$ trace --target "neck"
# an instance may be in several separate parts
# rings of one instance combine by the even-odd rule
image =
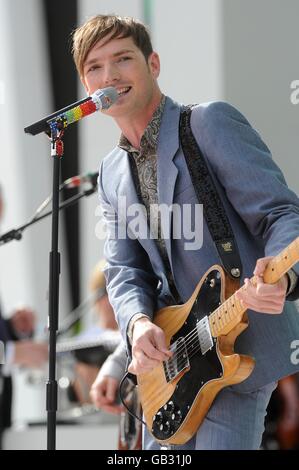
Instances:
[[[115,120],[122,132],[128,140],[135,148],[140,149],[140,142],[146,128],[151,120],[154,113],[160,103],[162,96],[161,92],[158,88],[153,95],[151,100],[145,107],[140,109],[136,114],[122,118],[115,118]]]

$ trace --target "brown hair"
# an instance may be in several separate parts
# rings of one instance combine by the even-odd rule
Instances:
[[[123,38],[132,37],[134,44],[141,50],[147,62],[149,56],[153,51],[149,32],[144,24],[137,20],[131,17],[122,17],[114,15],[98,15],[91,18],[80,27],[75,30],[73,34],[73,47],[72,51],[74,60],[79,73],[82,77],[84,63],[89,52],[98,41],[108,36],[109,36],[108,40],[119,38]]]

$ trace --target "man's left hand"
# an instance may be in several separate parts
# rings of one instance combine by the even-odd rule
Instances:
[[[265,258],[258,259],[253,273],[256,277],[257,282],[255,286],[247,277],[244,281],[245,288],[237,292],[236,295],[246,309],[250,309],[257,312],[273,314],[278,314],[282,313],[285,301],[288,284],[288,279],[286,273],[276,284],[265,284],[263,281],[263,274],[267,265],[273,257],[263,257]]]

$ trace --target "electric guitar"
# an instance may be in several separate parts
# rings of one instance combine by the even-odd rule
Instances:
[[[147,426],[150,432],[158,442],[165,444],[184,444],[196,433],[218,392],[224,387],[244,381],[252,372],[255,362],[252,357],[235,353],[234,348],[235,340],[248,325],[247,313],[235,295],[239,284],[229,278],[221,266],[214,265],[203,276],[189,300],[183,305],[166,307],[159,310],[154,317],[154,323],[164,330],[167,345],[173,353],[172,357],[160,364],[149,372],[137,376],[139,395]],[[270,284],[276,283],[299,259],[299,237],[285,249],[270,261],[263,275],[264,282]],[[255,285],[257,281],[255,275],[250,281]]]

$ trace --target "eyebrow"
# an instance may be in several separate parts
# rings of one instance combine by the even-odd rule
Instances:
[[[112,57],[117,57],[127,53],[134,53],[134,50],[126,49],[119,51],[112,54]],[[95,58],[90,60],[86,62],[85,61],[84,67],[91,65],[99,61],[99,59],[97,58]]]

